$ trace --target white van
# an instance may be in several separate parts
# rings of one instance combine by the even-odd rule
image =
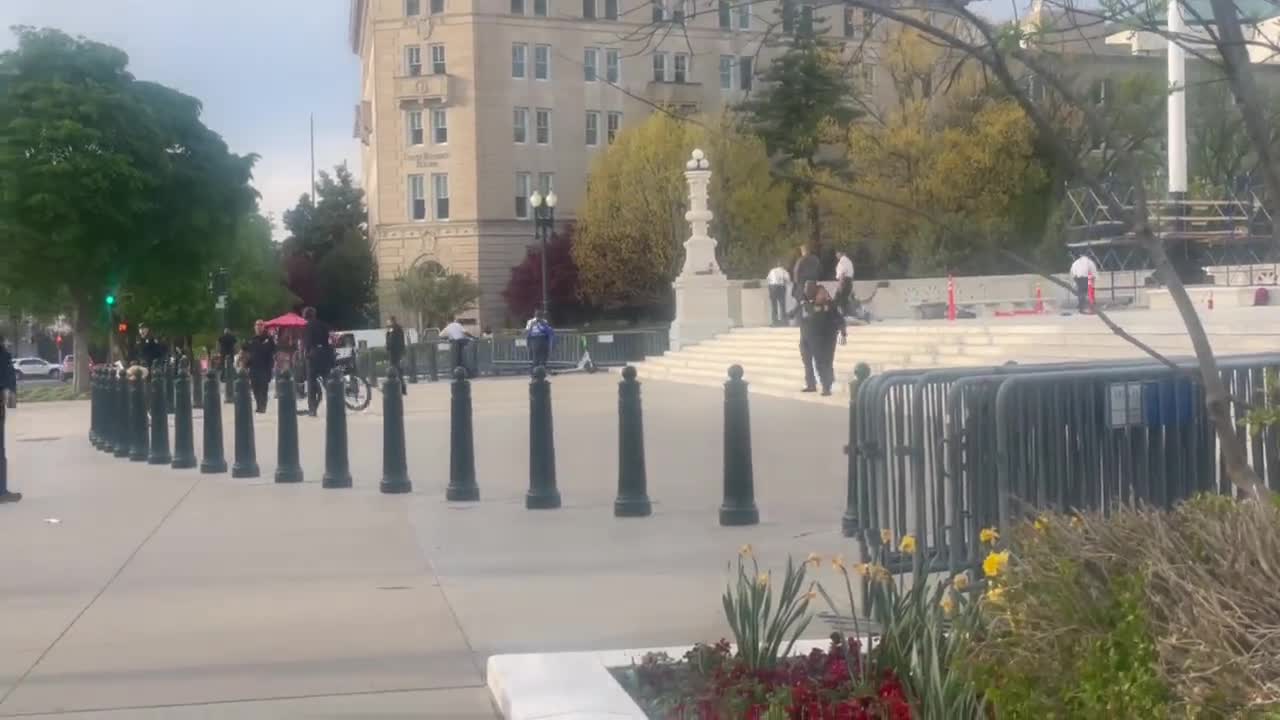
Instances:
[[[338,338],[335,356],[338,361],[350,358],[354,349],[359,347],[361,342],[366,343],[369,349],[386,347],[386,328],[376,328],[374,329],[350,330],[335,331],[334,335]],[[406,344],[416,344],[418,340],[417,330],[412,328],[404,328]]]

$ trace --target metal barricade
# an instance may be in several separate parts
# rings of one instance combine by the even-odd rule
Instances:
[[[589,352],[593,364],[601,367],[620,366],[664,353],[668,348],[668,331],[656,329],[606,332],[557,331],[548,359],[548,366],[555,368],[577,367]],[[531,361],[527,340],[521,335],[498,335],[493,338],[491,362],[496,371],[528,369]]]

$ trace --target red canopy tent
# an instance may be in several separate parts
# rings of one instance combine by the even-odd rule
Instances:
[[[289,312],[281,316],[265,322],[266,328],[298,328],[305,327],[307,323],[305,319],[293,312]]]

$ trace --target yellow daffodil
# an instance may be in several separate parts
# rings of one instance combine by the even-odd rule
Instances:
[[[855,565],[854,569],[857,574],[863,577],[869,576],[871,570],[871,566],[868,563],[862,562]]]
[[[966,591],[970,585],[970,578],[967,571],[954,576],[952,583],[954,588],[958,591]]]
[[[1033,522],[1033,526],[1036,531],[1042,533],[1046,531],[1048,527],[1048,521],[1047,516],[1041,515]]]
[[[1083,527],[1084,523],[1083,518],[1077,515],[1078,516],[1072,516],[1070,523],[1073,528],[1079,529]]]
[[[914,536],[910,534],[906,534],[902,539],[899,546],[900,552],[907,554],[915,554],[917,547],[916,540]]]
[[[954,613],[956,606],[955,600],[949,592],[942,597],[939,603],[940,608],[942,609],[946,617],[951,617]]]
[[[992,552],[984,559],[983,564],[984,575],[988,577],[998,577],[1005,569],[1009,560],[1009,551]]]
[[[889,583],[892,579],[892,574],[888,569],[881,565],[877,564],[873,564],[870,569],[871,578],[875,581],[883,583]]]
[[[989,545],[993,545],[997,540],[998,542],[1000,536],[997,530],[993,528],[983,528],[980,533],[980,540],[982,544]]]
[[[893,535],[890,529],[882,529],[880,534],[881,538],[882,544],[887,545],[892,545]]]
[[[739,553],[741,557],[748,557],[752,556],[753,552],[752,546],[750,544],[746,544],[740,547]]]
[[[814,553],[810,553],[806,559],[805,564],[810,565],[816,567],[821,564],[821,558],[818,554]]]
[[[761,588],[768,587],[770,580],[770,576],[768,572],[759,574],[757,579],[757,583]]]
[[[836,555],[831,561],[833,569],[837,570],[841,572],[846,572],[846,569],[844,560],[843,555]]]
[[[987,601],[994,604],[1001,604],[1004,600],[1004,589],[999,587],[993,587],[986,592],[984,599]]]

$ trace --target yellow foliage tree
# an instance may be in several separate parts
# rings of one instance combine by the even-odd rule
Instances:
[[[727,272],[759,276],[781,250],[779,229],[785,222],[785,189],[771,179],[762,141],[737,129],[731,118],[721,117],[689,123],[658,111],[640,125],[622,131],[613,144],[593,161],[585,204],[579,212],[573,255],[579,269],[581,290],[593,304],[603,307],[638,307],[665,301],[683,258],[683,244],[689,232],[683,217],[687,207],[687,187],[682,173],[690,152],[696,147],[704,148],[712,164],[711,201],[721,258]]]

